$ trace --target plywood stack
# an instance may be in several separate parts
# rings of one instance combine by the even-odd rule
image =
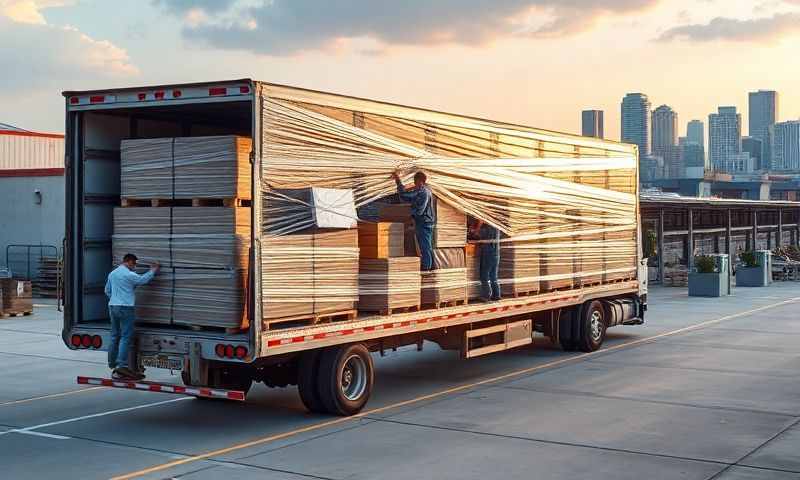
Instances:
[[[435,199],[436,225],[434,232],[434,247],[439,248],[451,248],[455,247],[462,248],[467,244],[467,223],[466,214],[462,211],[440,199]]]
[[[412,310],[419,309],[421,302],[421,288],[420,261],[418,257],[397,257],[393,258],[361,258],[359,266],[359,298],[358,309],[362,311],[377,311],[384,315],[390,314],[400,310]]]
[[[403,257],[405,250],[404,244],[405,232],[405,227],[403,223],[383,222],[371,223],[363,222],[358,224],[358,243],[360,251],[360,257],[363,259],[381,259],[397,257]]]
[[[0,306],[0,312],[4,315],[27,315],[31,314],[33,310],[32,297],[32,287],[30,281],[23,281],[11,279],[0,279],[0,288],[2,299]]]
[[[537,293],[540,288],[540,256],[539,249],[534,241],[503,241],[500,245],[500,264],[498,276],[501,289],[501,294],[505,297],[515,297]]]
[[[122,140],[121,145],[121,198],[126,199],[251,199],[251,165],[249,159],[253,144],[248,137],[230,136],[188,137]]]
[[[333,319],[340,316],[351,318],[355,317],[355,305],[358,299],[358,278],[359,264],[358,233],[356,229],[311,229],[300,232],[264,238],[261,258],[262,278],[262,302],[264,329],[301,323],[306,324]]]
[[[466,268],[454,268],[450,269],[441,269],[421,272],[422,280],[422,304],[436,308],[440,308],[444,306],[463,304],[467,302],[467,273]]]

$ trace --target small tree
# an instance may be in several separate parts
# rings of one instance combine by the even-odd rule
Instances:
[[[744,252],[741,252],[739,255],[740,260],[744,263],[745,267],[750,268],[757,267],[759,266],[757,260],[755,253],[752,251],[748,251]]]
[[[715,273],[716,267],[716,262],[714,258],[709,256],[696,256],[695,259],[695,266],[698,273]]]

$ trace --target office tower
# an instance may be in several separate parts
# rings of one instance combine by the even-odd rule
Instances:
[[[584,110],[582,113],[582,135],[584,136],[600,138],[604,138],[604,112],[601,110]]]
[[[759,169],[768,170],[771,166],[772,155],[771,154],[771,148],[772,140],[770,136],[771,129],[775,124],[778,118],[778,93],[774,91],[764,90],[749,93],[749,136],[762,140],[762,152],[759,157],[761,160],[757,167]]]
[[[773,167],[777,170],[790,171],[800,171],[800,120],[777,123],[774,127],[774,141],[772,150],[774,163]]]
[[[751,136],[742,138],[742,151],[749,153],[753,160],[754,171],[763,169],[762,165],[764,149],[762,140]]]
[[[736,107],[731,106],[729,107],[718,107],[718,113],[709,115],[709,153],[711,165],[715,171],[724,172],[731,172],[735,170],[734,160],[742,160],[739,158],[733,158],[741,153],[741,115],[736,111]]]
[[[654,154],[659,155],[660,150],[672,147],[677,146],[678,122],[678,115],[672,108],[666,105],[662,105],[652,112],[652,150]]]
[[[683,178],[703,178],[706,170],[705,157],[705,152],[703,146],[696,142],[692,141],[687,137],[681,137],[679,142],[680,148],[680,161],[684,174]]]
[[[650,154],[650,111],[651,105],[646,95],[639,93],[629,93],[623,99],[621,106],[621,141],[638,145],[640,159]]]
[[[699,144],[705,148],[704,125],[702,121],[698,120],[691,120],[687,125],[687,141],[693,142]]]

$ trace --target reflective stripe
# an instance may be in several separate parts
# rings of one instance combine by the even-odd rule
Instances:
[[[139,390],[163,393],[183,394],[192,396],[225,399],[241,401],[245,401],[245,393],[240,391],[207,388],[203,387],[189,387],[177,385],[154,383],[156,382],[117,380],[100,378],[77,376],[77,384],[93,385]]]

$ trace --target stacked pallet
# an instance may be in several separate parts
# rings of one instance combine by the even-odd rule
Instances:
[[[500,246],[500,263],[498,276],[501,289],[501,294],[505,297],[515,297],[537,293],[540,288],[540,251],[535,242],[531,241],[503,241]]]
[[[223,136],[164,138],[122,140],[121,145],[121,198],[126,199],[249,199],[251,195],[251,167],[249,159],[253,144],[249,138],[229,135]]]
[[[353,318],[355,314],[355,305],[358,299],[358,282],[359,262],[358,233],[356,229],[316,229],[276,236],[269,236],[264,239],[261,257],[262,309],[264,329],[301,324],[315,323],[340,317]]]
[[[403,223],[389,222],[379,222],[373,223],[361,222],[358,226],[358,243],[360,251],[360,257],[363,259],[381,259],[399,257],[403,257],[405,253],[405,227]]]
[[[467,273],[467,298],[470,300],[481,298],[480,264],[480,252],[478,244],[470,243],[465,248],[465,265]]]
[[[47,298],[53,298],[57,296],[61,274],[61,260],[59,257],[45,256],[40,258],[38,269],[38,274],[33,281],[33,289],[38,297]]]
[[[421,272],[421,301],[423,305],[435,308],[440,308],[446,306],[465,304],[467,301],[467,272],[466,268],[452,268],[448,269],[440,269]]]
[[[32,286],[30,281],[23,281],[11,279],[0,279],[0,296],[2,300],[0,303],[0,314],[5,315],[27,315],[31,314],[33,310],[32,297]]]
[[[359,264],[359,293],[358,310],[363,311],[374,311],[386,315],[393,313],[399,310],[412,310],[419,309],[421,302],[421,287],[420,262],[418,257],[368,258],[361,257]]]
[[[442,200],[436,199],[434,203],[435,207],[436,221],[436,226],[434,230],[434,240],[433,245],[437,248],[462,248],[466,245],[467,239],[467,223],[466,214],[462,211]]]

